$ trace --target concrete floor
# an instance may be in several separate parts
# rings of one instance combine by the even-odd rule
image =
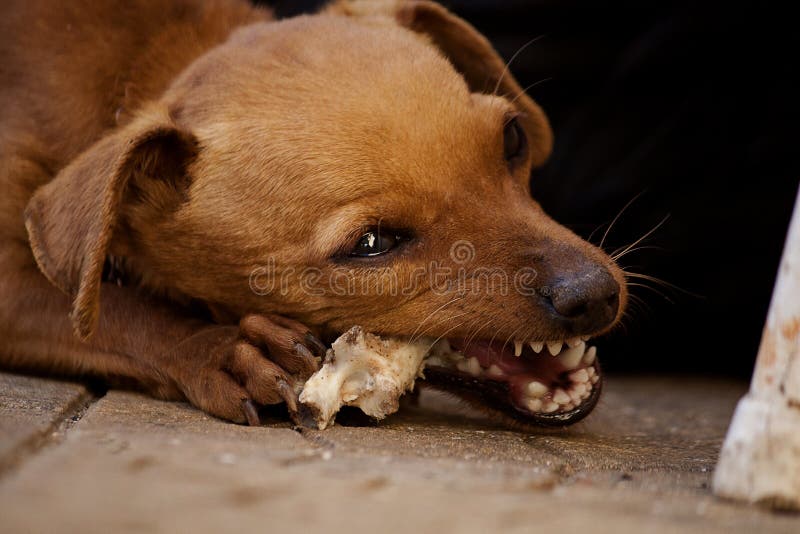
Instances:
[[[199,532],[240,531],[411,532],[577,531],[598,533],[693,532],[800,532],[800,516],[775,514],[718,500],[710,495],[711,475],[732,410],[746,387],[740,383],[679,378],[611,378],[607,383],[603,400],[588,421],[566,430],[530,433],[506,428],[446,397],[424,391],[417,406],[407,406],[379,426],[337,426],[325,431],[295,431],[285,422],[274,418],[258,429],[232,425],[211,418],[183,404],[163,403],[130,393],[113,391],[99,398],[77,384],[0,374],[0,532]]]

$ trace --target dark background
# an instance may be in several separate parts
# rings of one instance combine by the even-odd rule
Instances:
[[[619,262],[630,270],[663,279],[668,285],[635,279],[651,288],[633,287],[637,298],[623,327],[600,345],[603,365],[617,371],[686,372],[750,376],[800,175],[797,128],[800,115],[798,84],[790,83],[798,74],[798,45],[789,11],[775,3],[752,4],[607,2],[564,0],[454,0],[443,3],[485,33],[506,60],[533,38],[543,36],[520,53],[511,66],[522,87],[538,82],[528,93],[543,106],[552,121],[556,142],[552,160],[531,177],[534,195],[552,216],[587,238],[636,197],[609,234],[604,247],[610,251],[634,242],[669,214],[669,220],[642,244],[651,247],[625,256]],[[324,1],[268,1],[282,17],[314,9]],[[598,244],[605,226],[592,236]]]

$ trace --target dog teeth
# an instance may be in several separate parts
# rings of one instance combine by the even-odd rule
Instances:
[[[537,412],[541,411],[543,404],[543,400],[536,398],[538,399],[530,399],[525,403],[528,409],[533,412]]]
[[[588,366],[594,364],[596,358],[597,350],[595,346],[590,346],[586,351],[581,362],[583,365]]]
[[[559,388],[560,389],[556,389],[553,395],[553,402],[560,404],[568,404],[571,400],[568,394],[564,390]]]
[[[426,366],[430,367],[431,366],[442,366],[444,365],[442,360],[439,357],[433,356],[431,357],[430,357],[425,360]]]
[[[596,359],[597,351],[596,347],[586,345],[587,335],[563,340],[539,341],[526,341],[514,340],[514,357],[521,357],[526,343],[535,354],[540,354],[545,347],[552,356],[557,357],[560,366],[555,368],[563,372],[562,378],[566,376],[570,381],[568,386],[555,388],[548,386],[545,381],[533,380],[523,384],[521,396],[518,400],[520,407],[533,413],[550,414],[557,412],[567,412],[578,408],[591,397],[594,385],[599,383],[600,377],[597,370],[593,365]],[[498,380],[508,379],[509,375],[496,363],[485,362],[488,368],[483,368],[476,357],[465,358],[460,353],[456,353],[461,359],[456,361],[452,356],[436,353],[426,361],[429,366],[439,365],[453,367],[470,376]]]
[[[549,388],[545,385],[537,381],[532,381],[527,384],[526,389],[526,393],[530,396],[536,398],[542,397],[548,390]]]
[[[473,376],[479,376],[481,373],[481,367],[476,357],[472,357],[467,360],[463,360],[459,361],[457,365],[457,369],[462,372],[469,374]]]
[[[584,354],[585,348],[585,343],[579,340],[579,344],[565,350],[559,354],[558,359],[566,369],[570,370],[578,367]]]
[[[555,356],[559,354],[561,350],[563,345],[563,341],[548,341],[547,343],[548,349],[551,355]]]
[[[591,384],[595,384],[599,381],[599,377],[594,367],[587,367],[586,370],[589,377],[589,381]]]
[[[487,375],[494,377],[501,377],[505,374],[497,365],[493,364],[492,364],[487,371]]]
[[[589,375],[586,369],[581,369],[569,374],[570,379],[577,384],[582,384],[589,381]]]

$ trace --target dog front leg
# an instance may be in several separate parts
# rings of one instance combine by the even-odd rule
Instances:
[[[112,384],[135,384],[156,397],[172,400],[187,400],[210,414],[236,422],[258,423],[254,404],[272,404],[286,402],[292,414],[296,408],[296,387],[316,371],[325,347],[303,326],[283,317],[252,315],[243,318],[239,326],[218,325],[195,318],[176,306],[147,297],[134,289],[105,284],[101,293],[99,323],[93,336],[85,342],[75,337],[69,316],[70,303],[68,298],[55,288],[33,267],[13,271],[3,270],[6,274],[0,280],[0,328],[4,341],[0,351],[0,367],[75,376],[93,376],[108,380]]]

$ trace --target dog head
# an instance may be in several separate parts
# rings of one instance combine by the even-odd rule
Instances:
[[[96,321],[103,266],[108,254],[124,258],[146,286],[206,302],[218,315],[234,317],[250,312],[284,313],[333,336],[357,324],[377,334],[450,339],[452,349],[428,370],[428,379],[530,422],[558,424],[579,419],[590,410],[599,395],[598,367],[584,341],[614,326],[627,301],[623,274],[606,254],[550,219],[530,196],[529,176],[551,153],[552,135],[545,115],[522,90],[484,37],[462,20],[431,2],[343,1],[316,15],[244,27],[188,67],[158,101],[149,103],[131,120],[88,149],[34,196],[27,209],[27,224],[36,259],[52,282],[74,297],[73,319],[79,336],[89,336]]]

